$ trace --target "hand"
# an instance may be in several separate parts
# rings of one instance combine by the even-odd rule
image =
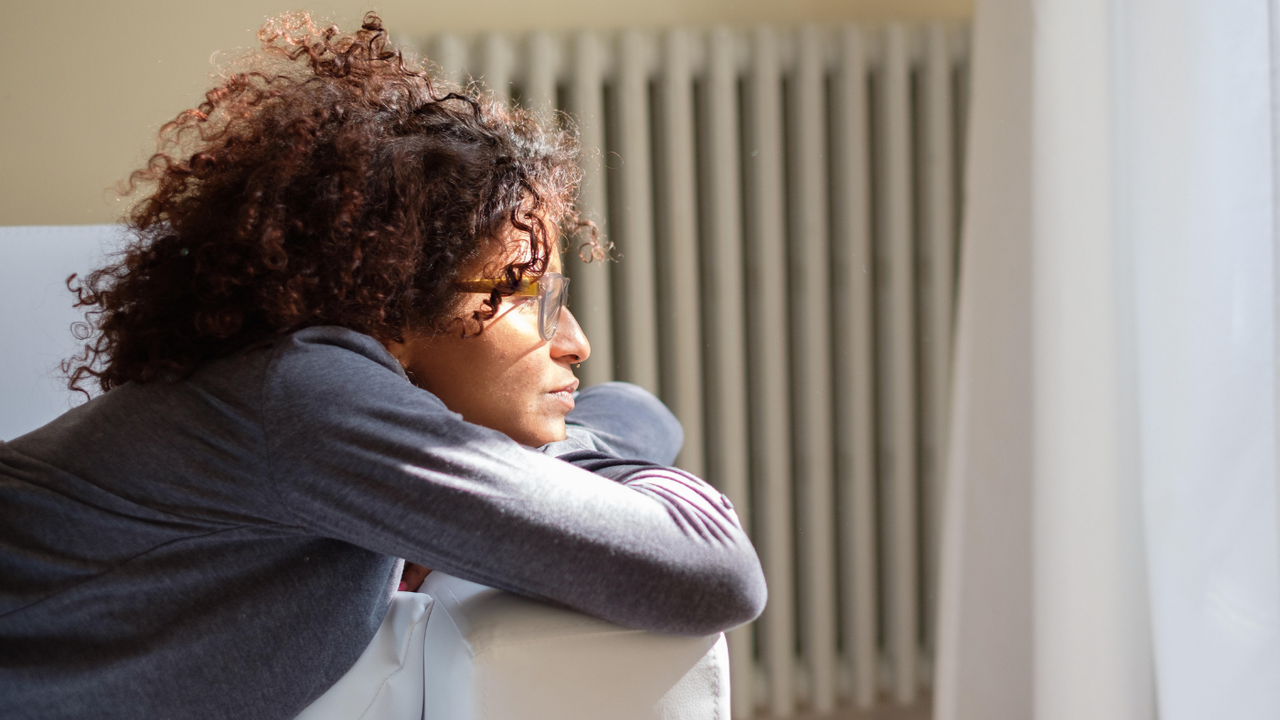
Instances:
[[[398,589],[400,591],[405,591],[416,592],[423,582],[425,578],[432,570],[420,565],[406,561],[404,567],[401,580]]]

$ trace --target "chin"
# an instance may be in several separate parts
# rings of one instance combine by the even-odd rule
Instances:
[[[554,437],[546,442],[553,442],[565,440],[567,437],[567,432],[565,424],[562,420],[552,434]]]
[[[567,436],[566,427],[563,419],[547,424],[538,430],[535,434],[538,440],[535,446],[540,446],[552,442],[556,442],[565,440]]]
[[[539,447],[548,443],[560,441],[566,439],[567,435],[565,422],[562,418],[553,421],[525,424],[513,429],[494,428],[506,433],[513,440],[530,447]]]
[[[561,425],[558,432],[550,431],[539,432],[533,435],[534,441],[530,445],[534,447],[539,447],[548,443],[561,441],[566,439],[567,435],[563,425]]]

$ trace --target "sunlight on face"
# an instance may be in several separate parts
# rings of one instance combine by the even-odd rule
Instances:
[[[485,322],[482,333],[464,338],[457,331],[431,335],[408,333],[404,344],[388,343],[388,350],[401,362],[412,381],[440,398],[450,410],[460,413],[466,421],[501,431],[522,444],[535,447],[565,438],[565,417],[574,406],[573,393],[579,385],[570,365],[586,361],[591,348],[574,316],[565,307],[555,336],[549,341],[542,340],[538,328],[538,302],[536,298],[510,297],[504,299],[495,317]],[[464,294],[459,316],[467,317],[480,308],[487,297],[479,294]],[[559,253],[553,251],[549,271],[561,271]]]

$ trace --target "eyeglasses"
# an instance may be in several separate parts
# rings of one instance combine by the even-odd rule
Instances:
[[[539,334],[544,341],[550,341],[555,335],[567,297],[567,287],[569,280],[563,274],[555,272],[547,272],[535,279],[525,279],[509,294],[520,297],[536,297],[538,301],[538,321]],[[454,282],[454,287],[463,292],[489,294],[503,286],[505,281],[490,279],[478,279]]]

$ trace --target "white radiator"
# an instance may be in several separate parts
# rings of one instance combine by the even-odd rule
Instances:
[[[481,82],[498,95],[553,119],[560,110],[575,118],[587,149],[581,205],[616,245],[614,264],[570,262],[572,307],[592,343],[592,358],[580,369],[584,384],[623,378],[658,393],[684,423],[687,441],[679,463],[723,489],[751,529],[768,577],[771,601],[759,622],[730,633],[734,717],[831,712],[841,704],[914,703],[929,682],[937,566],[938,478],[948,377],[967,62],[967,26],[938,24],[648,31],[432,38],[418,45],[452,80]]]

